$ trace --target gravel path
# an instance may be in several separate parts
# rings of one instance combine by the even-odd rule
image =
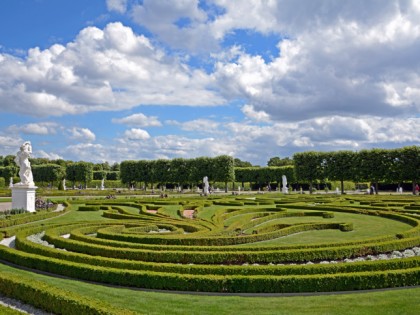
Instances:
[[[52,315],[52,313],[46,312],[42,310],[36,308],[28,304],[26,304],[18,300],[17,300],[0,295],[0,304],[4,306],[8,307],[21,312],[24,314],[41,315]]]

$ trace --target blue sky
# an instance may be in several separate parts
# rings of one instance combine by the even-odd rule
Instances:
[[[75,161],[118,162],[130,159],[187,158],[226,154],[263,166],[273,156],[287,157],[297,152],[312,150],[328,151],[379,148],[393,148],[420,144],[420,6],[418,1],[336,1],[312,0],[247,1],[91,0],[3,0],[0,4],[0,155],[15,154],[23,140],[32,141],[34,157],[61,158]]]

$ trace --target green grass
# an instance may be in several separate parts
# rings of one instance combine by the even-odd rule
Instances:
[[[365,215],[334,212],[334,218],[328,219],[324,219],[321,217],[291,217],[279,219],[268,222],[261,226],[268,224],[279,223],[290,224],[308,222],[352,222],[353,224],[354,230],[350,232],[343,232],[336,230],[320,230],[310,231],[294,234],[276,239],[258,243],[250,244],[251,246],[255,246],[279,244],[304,244],[330,242],[333,239],[339,241],[352,241],[386,235],[390,235],[411,229],[412,227],[404,223],[376,216]],[[293,210],[289,210],[291,213]]]
[[[294,314],[376,314],[380,315],[395,314],[417,314],[420,307],[420,288],[401,289],[372,292],[358,292],[347,294],[333,294],[302,296],[248,297],[234,296],[215,296],[153,292],[148,292],[134,289],[110,287],[72,280],[61,279],[20,270],[0,264],[0,272],[12,271],[29,280],[33,279],[44,282],[53,287],[60,289],[76,292],[92,299],[104,300],[115,306],[132,310],[141,314],[210,314]]]
[[[2,305],[0,305],[0,314],[5,315],[18,315],[23,314],[22,312],[18,311]]]
[[[319,314],[418,314],[420,307],[420,288],[400,289],[371,292],[356,292],[348,294],[297,295],[259,296],[219,296],[184,294],[178,294],[171,292],[153,292],[127,288],[119,288],[42,275],[0,264],[0,272],[12,272],[20,276],[28,281],[35,280],[41,281],[55,288],[79,293],[91,299],[103,300],[117,307],[135,311],[140,314]],[[322,222],[352,222],[355,230],[351,232],[342,232],[335,230],[309,231],[273,240],[253,244],[256,246],[278,244],[305,244],[355,240],[393,234],[408,230],[411,226],[397,221],[379,217],[348,213],[334,212],[335,218],[325,219],[321,217],[295,217],[278,219],[264,224],[283,223]],[[101,217],[104,211],[71,211],[65,215],[42,222],[41,224],[53,223],[68,224],[80,221],[118,221]],[[201,209],[198,217],[210,220],[217,210],[224,206],[211,206]],[[163,209],[160,213],[177,218],[178,205],[162,205]],[[138,209],[124,205],[124,209],[134,214],[138,214]],[[338,198],[331,198],[334,204],[350,204]],[[225,223],[234,223],[236,218],[229,218]],[[0,308],[0,314],[17,314],[7,312]],[[72,205],[72,210],[78,209]],[[31,223],[38,226],[41,223]],[[279,196],[285,199],[290,197]],[[287,210],[291,212],[298,210]],[[270,206],[261,206],[265,208]]]

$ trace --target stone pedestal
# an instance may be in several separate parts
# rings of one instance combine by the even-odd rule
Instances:
[[[15,186],[11,187],[12,193],[12,209],[23,209],[30,212],[35,212],[35,192],[37,188],[36,186],[17,185],[13,185]]]

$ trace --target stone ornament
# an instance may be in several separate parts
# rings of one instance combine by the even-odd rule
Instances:
[[[15,159],[16,164],[20,167],[19,174],[21,182],[15,184],[15,185],[22,186],[34,186],[33,176],[29,159],[30,156],[31,158],[32,150],[31,141],[25,141],[21,146],[19,151],[18,151],[16,156]]]

